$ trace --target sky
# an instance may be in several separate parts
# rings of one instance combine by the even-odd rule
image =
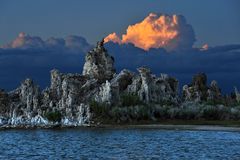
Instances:
[[[45,39],[49,37],[63,37],[69,35],[77,35],[85,37],[91,44],[95,44],[95,42],[104,37],[110,33],[115,32],[122,35],[125,32],[128,25],[133,24],[140,21],[150,13],[179,14],[184,15],[188,23],[193,26],[197,40],[194,45],[196,46],[200,46],[206,43],[212,46],[229,44],[240,43],[240,32],[239,28],[240,24],[240,16],[239,12],[240,8],[240,0],[203,0],[199,1],[187,0],[182,1],[176,0],[130,0],[113,1],[111,0],[100,0],[102,1],[92,0],[85,1],[73,0],[69,1],[65,0],[43,0],[39,1],[35,0],[0,0],[0,43],[1,45],[11,41],[17,36],[19,32],[25,32],[29,34],[39,36]]]
[[[43,88],[49,85],[50,79],[50,70],[56,68],[62,72],[81,73],[84,62],[85,55],[97,42],[103,38],[106,40],[105,46],[110,54],[114,56],[115,60],[115,65],[118,72],[125,68],[129,69],[136,72],[136,68],[142,66],[146,66],[150,68],[154,74],[166,73],[177,78],[181,85],[190,83],[193,75],[197,73],[203,72],[207,74],[209,78],[209,84],[214,79],[218,81],[224,93],[232,92],[234,85],[240,89],[240,17],[240,0],[204,0],[199,1],[187,0],[123,0],[119,1],[107,0],[90,0],[86,1],[80,0],[5,0],[0,0],[0,88],[11,90],[19,86],[21,81],[27,78],[31,78]]]

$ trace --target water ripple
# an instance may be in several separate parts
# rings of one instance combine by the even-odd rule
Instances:
[[[10,130],[0,131],[0,159],[187,159],[191,160],[198,159],[240,159],[240,133],[236,132],[206,131],[184,131],[168,130],[146,129],[74,129],[44,130],[39,129],[35,130]]]

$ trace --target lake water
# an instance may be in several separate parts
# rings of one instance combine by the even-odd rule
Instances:
[[[42,129],[28,130],[4,130],[0,131],[0,159],[192,159],[190,160],[198,159],[240,159],[240,133],[236,132],[208,131],[193,131],[171,130],[149,129],[114,129],[86,128],[84,129],[64,129],[46,130]]]

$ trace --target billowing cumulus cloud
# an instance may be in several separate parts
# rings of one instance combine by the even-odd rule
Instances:
[[[23,32],[21,32],[13,41],[5,45],[2,45],[0,48],[5,49],[36,49],[49,50],[47,49],[56,50],[66,50],[66,52],[87,52],[92,46],[87,42],[85,38],[78,36],[73,36],[75,35],[68,36],[65,38],[56,38],[52,37],[48,39],[45,41],[40,38],[41,37],[33,36],[29,35]]]
[[[86,40],[85,38],[78,36],[71,35],[71,36],[66,37],[65,40],[65,46],[70,49],[75,50],[75,51],[80,50],[84,52],[86,52],[93,46],[89,45],[89,44]]]
[[[176,50],[188,49],[192,47],[195,41],[195,34],[191,25],[187,24],[187,23],[184,17],[180,15],[168,15],[162,14],[158,15],[151,12],[144,20],[140,22],[133,25],[128,26],[126,33],[122,35],[121,40],[116,33],[112,33],[105,38],[105,42],[113,41],[113,42],[121,44],[132,43],[137,47],[141,48],[145,50],[149,50],[151,48],[163,48],[169,51]]]
[[[44,41],[39,37],[33,36],[32,38],[31,36],[24,33],[25,32],[20,32],[18,36],[10,43],[6,45],[4,45],[1,47],[6,49],[9,48],[23,48],[21,49],[36,47],[36,48],[40,48],[44,47]]]

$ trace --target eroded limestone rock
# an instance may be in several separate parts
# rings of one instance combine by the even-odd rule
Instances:
[[[237,88],[235,86],[234,90],[236,98],[236,100],[239,104],[240,102],[240,94]]]
[[[130,71],[126,70],[122,70],[118,75],[117,73],[109,83],[108,79],[105,83],[103,83],[99,89],[99,91],[95,94],[95,98],[94,100],[101,103],[114,104],[118,104],[120,100],[120,94],[123,94],[126,90],[129,84],[130,85],[132,82],[132,80],[134,73]]]
[[[83,69],[83,73],[81,74],[89,76],[90,78],[94,78],[100,81],[100,82],[104,82],[107,80],[113,79],[112,78],[115,73],[114,62],[114,58],[108,54],[106,49],[104,48],[103,43],[104,45],[104,40],[100,41],[102,42],[98,42],[97,46],[92,50],[88,52],[88,53],[85,58],[85,63]]]
[[[210,100],[220,100],[222,98],[221,91],[221,90],[218,86],[218,84],[217,83],[214,79],[211,83],[209,88],[207,92],[207,99]]]
[[[204,73],[200,73],[194,76],[193,77],[192,83],[189,85],[184,85],[183,87],[183,91],[182,96],[183,94],[183,100],[185,101],[189,101],[200,102],[202,100],[206,100],[207,98],[207,93],[208,89],[207,82],[207,77]]]
[[[163,103],[167,101],[169,102],[176,103],[178,100],[178,81],[174,78],[170,77],[167,75],[161,74],[160,78],[155,76],[156,75],[151,74],[150,70],[147,68],[143,68],[143,67],[138,69],[140,75],[133,78],[132,83],[132,84],[128,86],[128,92],[132,94],[135,94],[139,96],[140,100],[146,103]]]

